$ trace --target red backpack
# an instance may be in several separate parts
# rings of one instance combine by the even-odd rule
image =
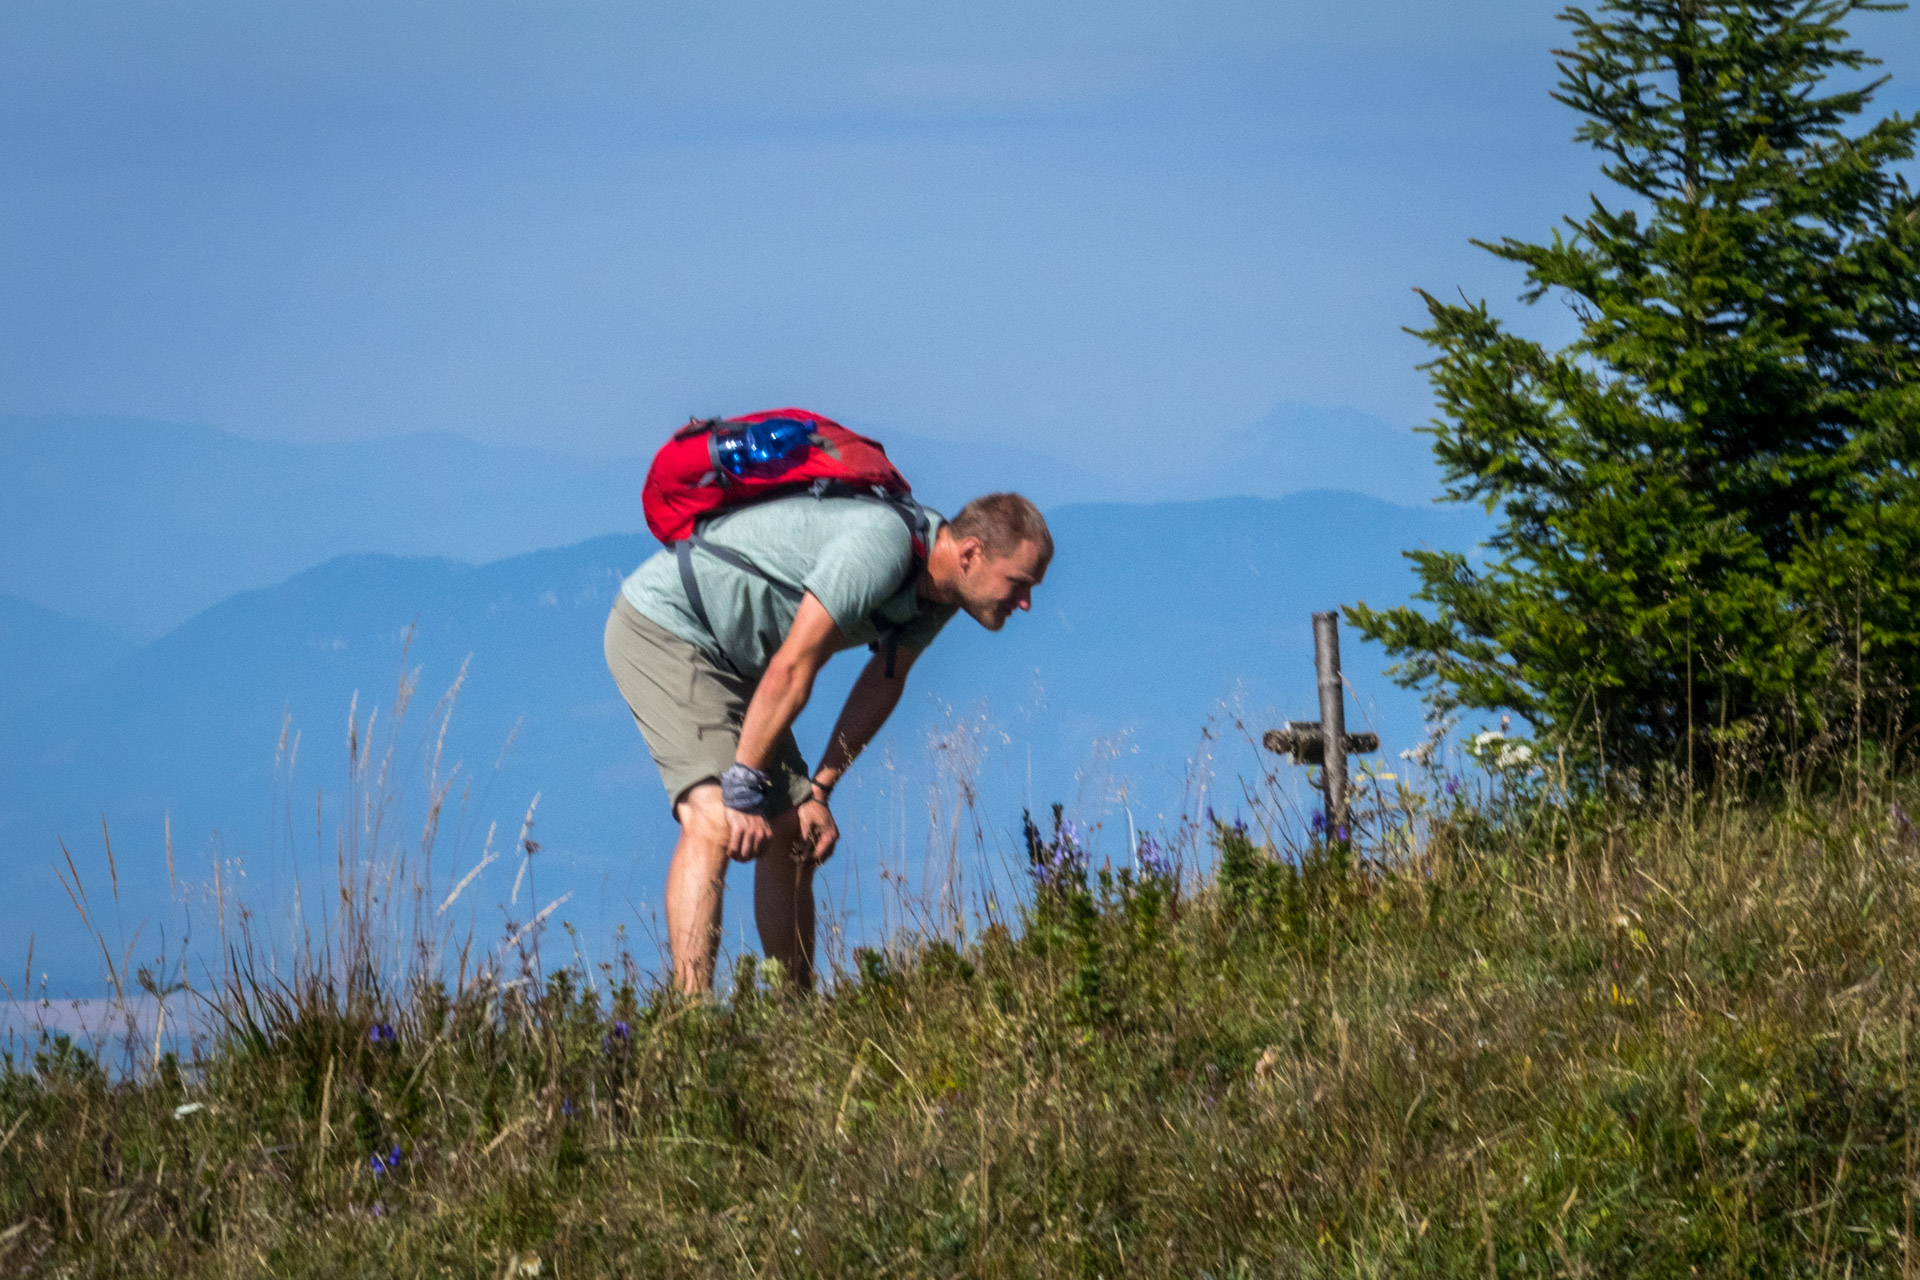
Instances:
[[[907,499],[912,488],[888,459],[882,445],[821,416],[797,408],[782,408],[731,419],[691,420],[660,449],[653,460],[642,493],[647,527],[665,545],[692,538],[700,521],[721,511],[800,491],[833,489],[839,492]]]
[[[691,609],[709,635],[713,631],[692,567],[691,552],[696,548],[792,593],[792,586],[773,579],[745,556],[700,537],[699,524],[712,515],[769,499],[805,493],[817,497],[854,497],[882,502],[904,519],[913,543],[909,582],[925,566],[929,523],[911,496],[911,486],[887,458],[883,445],[819,415],[798,408],[781,408],[730,419],[690,419],[655,455],[643,488],[643,509],[649,529],[662,543],[674,547]],[[892,678],[899,627],[882,627],[888,634],[886,675]]]

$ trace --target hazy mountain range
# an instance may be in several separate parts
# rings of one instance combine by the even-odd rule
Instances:
[[[621,530],[640,531],[639,489],[652,447],[672,423],[640,431],[631,456],[594,459],[557,451],[490,447],[447,434],[328,444],[268,442],[204,428],[132,419],[0,416],[0,591],[138,639],[152,639],[235,592],[267,586],[334,556],[357,552],[446,556],[477,563]],[[1033,450],[983,449],[913,436],[875,424],[854,424],[879,436],[924,500],[947,512],[979,492],[1016,487],[1047,508],[1069,502],[1178,500],[1235,495],[1273,497],[1318,488],[1342,488],[1413,506],[1436,492],[1425,438],[1351,410],[1285,406],[1256,424],[1234,428],[1208,423],[1170,432],[1161,457],[1106,457],[1095,445],[1077,461],[1058,458],[1039,441]]]
[[[438,767],[460,766],[436,854],[436,885],[473,865],[489,822],[510,838],[536,792],[539,896],[575,895],[563,912],[590,946],[603,946],[619,924],[638,930],[657,894],[673,831],[657,778],[601,659],[601,627],[619,579],[655,548],[646,535],[626,532],[500,559],[352,553],[230,595],[147,643],[36,605],[0,599],[0,652],[11,672],[0,707],[0,851],[14,872],[0,911],[0,940],[36,935],[36,965],[72,990],[93,990],[100,959],[54,874],[66,848],[87,881],[96,925],[151,943],[206,924],[215,864],[226,892],[270,919],[292,901],[294,884],[326,880],[340,846],[350,706],[384,748],[403,666],[418,682],[412,710],[395,743],[390,839],[413,839],[435,746],[434,703],[465,667]],[[964,780],[1000,868],[971,866],[973,880],[1011,868],[1020,809],[1060,800],[1089,823],[1108,822],[1102,848],[1124,857],[1124,825],[1164,826],[1208,804],[1237,805],[1239,780],[1276,766],[1247,742],[1271,721],[1315,712],[1308,614],[1343,602],[1403,599],[1411,580],[1400,551],[1420,545],[1470,547],[1480,528],[1471,515],[1321,490],[1280,499],[1230,498],[1149,504],[1059,503],[1049,511],[1060,551],[1032,612],[992,636],[960,617],[919,665],[903,708],[836,800],[848,838],[824,883],[850,929],[870,936],[887,926],[878,867],[914,882],[953,840],[956,797]],[[97,599],[159,593],[150,577],[177,560],[264,573],[271,561],[190,503],[145,491],[127,471],[121,501],[154,528],[155,548],[137,564],[107,555],[100,540]],[[1381,678],[1381,655],[1349,634],[1346,655],[1355,717],[1378,726],[1394,752],[1419,736],[1418,702]],[[587,485],[597,469],[541,472],[539,455],[526,460],[524,520],[567,505],[567,484]],[[800,732],[814,753],[859,662],[848,654],[831,666]],[[275,556],[353,533],[351,524],[302,527],[290,478]],[[475,882],[468,901],[490,913],[507,898],[514,867],[503,861]],[[8,541],[7,572],[31,580],[62,552]],[[113,837],[120,903],[104,914],[102,819]],[[465,512],[425,469],[415,510]],[[385,537],[425,536],[428,517],[385,508]],[[163,553],[170,521],[200,530],[172,559]],[[432,444],[421,437],[368,453],[389,461]],[[156,457],[148,489],[185,483]],[[238,487],[235,510],[273,506]],[[474,539],[509,535],[473,518]]]
[[[103,625],[47,609],[16,596],[0,595],[0,714],[49,696],[85,677],[104,669],[135,646],[122,634]]]
[[[338,841],[350,706],[388,726],[404,660],[419,688],[395,758],[400,801],[391,830],[412,832],[434,742],[431,707],[466,665],[441,768],[464,762],[439,853],[444,880],[473,862],[488,821],[510,834],[537,791],[540,893],[575,892],[569,911],[586,936],[602,940],[657,894],[672,834],[663,793],[600,658],[600,628],[620,578],[653,548],[643,535],[618,535],[475,567],[444,559],[360,555],[333,560],[269,589],[238,594],[96,675],[0,720],[0,842],[15,873],[0,912],[0,938],[38,932],[38,968],[90,979],[99,964],[54,876],[65,846],[91,879],[97,914],[105,876],[101,822],[113,833],[124,924],[168,918],[172,877],[205,887],[221,863],[229,895],[243,890],[259,911],[288,903],[298,865],[311,885],[331,873]],[[1249,732],[1315,708],[1307,614],[1338,602],[1403,596],[1402,546],[1463,542],[1461,524],[1346,494],[1316,493],[1284,500],[1222,499],[1193,504],[1063,506],[1052,513],[1060,555],[1030,614],[993,636],[959,618],[917,668],[906,704],[839,798],[849,849],[828,877],[840,903],[878,926],[876,858],[913,880],[951,813],[953,780],[965,774],[995,845],[1010,854],[1021,807],[1061,800],[1084,819],[1162,827],[1205,804],[1238,806],[1238,779],[1267,768],[1225,708],[1243,708]],[[1350,636],[1346,653],[1357,718],[1376,724],[1394,751],[1418,737],[1419,708],[1380,677],[1380,655]],[[858,658],[834,663],[800,732],[815,752]],[[504,899],[511,868],[497,866],[473,891],[488,910]],[[176,871],[169,873],[162,834],[169,819]]]

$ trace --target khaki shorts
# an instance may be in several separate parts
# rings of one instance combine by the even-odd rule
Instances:
[[[718,665],[712,657],[635,610],[623,595],[617,595],[605,629],[605,654],[609,667],[638,724],[661,775],[672,806],[676,807],[690,789],[703,783],[717,783],[721,774],[735,762],[740,730],[755,684]],[[766,803],[769,816],[797,806],[811,795],[810,770],[790,730],[782,735],[766,771],[774,777]]]

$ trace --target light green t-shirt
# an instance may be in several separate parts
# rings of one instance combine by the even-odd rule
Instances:
[[[658,551],[623,582],[622,592],[635,610],[690,643],[712,652],[716,647],[743,676],[762,673],[792,626],[802,591],[811,591],[829,612],[850,647],[874,643],[882,632],[876,620],[903,625],[899,644],[909,650],[925,649],[958,608],[921,600],[908,576],[912,563],[911,537],[901,515],[872,500],[801,495],[760,503],[712,518],[703,525],[700,536],[747,559],[767,576],[747,572],[697,548],[691,553],[694,572],[714,634],[706,633],[689,605],[672,549]],[[944,518],[925,506],[930,542]]]

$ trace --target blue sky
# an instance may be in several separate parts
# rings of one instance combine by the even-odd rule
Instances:
[[[140,414],[289,440],[347,439],[426,429],[594,452],[627,452],[688,412],[794,402],[897,430],[1132,458],[1169,430],[1241,427],[1286,401],[1352,406],[1401,425],[1427,416],[1412,286],[1489,296],[1511,311],[1517,277],[1467,245],[1468,236],[1538,235],[1592,187],[1592,158],[1569,141],[1573,118],[1548,98],[1561,29],[1546,3],[973,3],[591,3],[10,0],[0,23],[0,411]],[[1897,75],[1881,106],[1920,105],[1920,23],[1902,15],[1861,20],[1860,37]],[[1533,323],[1552,333],[1565,322],[1544,307]]]

